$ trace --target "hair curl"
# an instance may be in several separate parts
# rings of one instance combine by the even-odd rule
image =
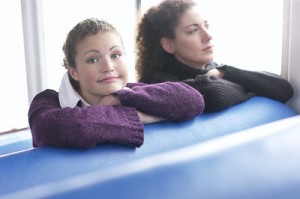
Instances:
[[[136,48],[137,52],[136,69],[139,79],[146,75],[152,71],[162,71],[165,64],[171,55],[163,50],[160,44],[160,40],[163,36],[171,39],[175,39],[175,34],[174,30],[178,24],[180,18],[185,11],[191,7],[196,5],[196,2],[192,0],[163,0],[159,5],[151,7],[144,15],[141,21],[138,26],[138,32],[136,38]]]

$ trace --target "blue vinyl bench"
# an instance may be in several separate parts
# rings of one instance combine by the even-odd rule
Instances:
[[[110,144],[100,145],[94,148],[86,150],[53,148],[52,147],[32,148],[27,144],[31,143],[31,139],[27,138],[19,141],[23,143],[19,145],[16,142],[0,145],[0,197],[9,194],[16,194],[20,192],[32,189],[39,186],[58,183],[65,179],[69,179],[95,172],[106,173],[108,170],[113,169],[122,172],[122,166],[142,159],[185,148],[210,141],[236,132],[297,115],[295,112],[286,105],[273,100],[261,97],[254,97],[248,101],[220,112],[200,115],[193,119],[185,122],[163,122],[149,125],[145,125],[145,137],[144,144],[139,148],[133,148],[125,146]],[[122,189],[122,186],[118,188]]]
[[[108,169],[104,172],[97,171],[63,180],[56,183],[50,183],[8,195],[6,195],[8,199],[22,198],[73,199],[81,198],[121,199],[197,199],[201,198],[212,199],[300,199],[300,193],[300,120],[300,115],[289,118],[207,141],[175,150],[144,158],[122,165]]]
[[[22,130],[17,132],[9,133],[1,135],[0,136],[0,156],[11,153],[29,149],[32,148],[32,138],[31,134],[30,129],[25,129],[27,130]]]

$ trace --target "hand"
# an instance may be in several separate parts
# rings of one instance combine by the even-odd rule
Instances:
[[[139,111],[138,110],[138,115],[140,119],[140,121],[144,124],[148,124],[158,122],[163,121],[166,119],[159,117],[150,115],[143,113]]]
[[[116,105],[121,105],[121,103],[118,96],[114,95],[108,95],[106,96],[105,96],[99,101],[97,105],[113,105],[111,106]]]
[[[130,90],[132,89],[128,87],[124,87],[123,90]]]
[[[221,78],[225,77],[224,76],[224,72],[217,69],[213,69],[209,70],[206,74],[208,76],[213,76]]]
[[[204,97],[205,103],[205,112],[213,112],[221,110],[240,103],[245,101],[252,97],[254,93],[247,92],[243,87],[238,84],[229,81],[215,76],[199,75],[194,79],[183,80],[186,83],[198,90]]]

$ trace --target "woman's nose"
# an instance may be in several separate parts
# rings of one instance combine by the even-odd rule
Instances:
[[[212,40],[212,36],[209,31],[208,29],[203,29],[203,31],[201,31],[201,36],[203,41],[206,42]]]

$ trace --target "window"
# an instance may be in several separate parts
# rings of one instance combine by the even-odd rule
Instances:
[[[0,39],[0,55],[2,74],[0,80],[1,100],[0,123],[0,132],[8,131],[15,129],[23,128],[28,126],[27,118],[28,104],[27,89],[26,72],[24,52],[23,36],[21,10],[21,5],[20,0],[0,0],[0,22],[1,26]]]

